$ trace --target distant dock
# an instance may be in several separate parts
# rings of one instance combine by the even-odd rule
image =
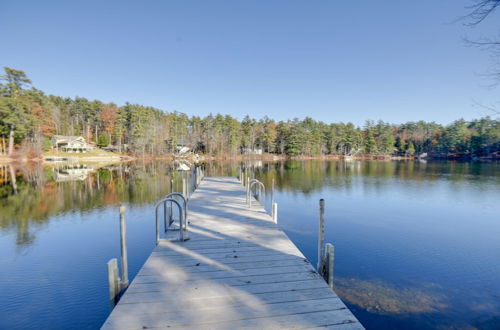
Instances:
[[[278,227],[260,204],[256,203],[251,207],[247,207],[245,190],[235,178],[223,177],[206,177],[188,201],[189,240],[182,242],[160,241],[105,322],[101,329],[144,329],[155,328],[202,329],[365,329],[291,241]]]

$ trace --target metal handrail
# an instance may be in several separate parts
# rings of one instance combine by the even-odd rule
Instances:
[[[187,221],[184,217],[184,213],[181,204],[176,200],[172,198],[165,198],[161,200],[155,205],[156,227],[156,244],[158,244],[160,240],[160,231],[159,212],[159,208],[163,203],[163,205],[168,202],[173,203],[178,207],[180,218],[179,220],[180,224],[180,235],[179,239],[180,241],[184,241],[188,240],[187,233],[185,234],[184,232],[187,228]],[[183,225],[183,221],[184,223],[184,228]]]
[[[251,203],[250,202],[251,193],[250,188],[251,188],[251,184],[255,182],[259,182],[259,180],[255,179],[251,179],[247,178],[246,193],[247,193],[246,199],[247,197],[247,204]]]
[[[163,198],[171,198],[175,196],[180,197],[181,197],[183,201],[184,211],[184,218],[187,219],[187,205],[188,203],[186,197],[182,194],[178,192],[173,192],[168,194]],[[170,226],[174,221],[171,207],[170,209],[169,216],[169,221],[168,226]],[[165,232],[167,231],[166,212],[166,203],[164,203],[164,216]],[[188,226],[188,225],[186,220],[186,231]]]
[[[257,184],[264,191],[264,195],[266,190],[265,187],[265,185],[261,182],[257,180],[253,182],[250,185],[250,193],[252,193],[253,186]],[[257,196],[257,189],[255,192],[255,196]]]
[[[250,184],[249,191],[249,205],[251,208],[252,200],[252,190],[255,184],[259,185],[260,189],[261,187],[264,193],[264,198],[266,193],[265,187],[263,183],[259,181],[254,179],[252,183]],[[259,193],[259,199],[260,197],[260,191]],[[265,201],[265,198],[264,199]]]
[[[255,179],[251,179],[249,183],[250,184],[252,184],[254,182],[261,182],[259,180]]]

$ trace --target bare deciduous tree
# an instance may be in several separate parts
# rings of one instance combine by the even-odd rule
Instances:
[[[466,16],[470,21],[466,24],[470,26],[475,26],[479,24],[487,18],[500,4],[500,0],[476,0],[473,5],[467,7],[471,12]]]

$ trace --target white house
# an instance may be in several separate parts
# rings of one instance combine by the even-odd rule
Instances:
[[[88,144],[82,136],[70,136],[54,135],[52,138],[52,142],[53,148],[65,152],[87,152],[96,148],[92,145]]]
[[[242,154],[253,155],[262,155],[263,153],[263,148],[259,147],[249,148],[251,147],[241,147],[241,152]]]

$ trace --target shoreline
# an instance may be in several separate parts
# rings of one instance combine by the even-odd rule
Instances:
[[[125,162],[139,160],[164,160],[168,161],[185,160],[192,162],[227,161],[275,161],[298,160],[348,161],[417,161],[419,157],[411,156],[395,156],[373,155],[363,155],[348,157],[340,155],[302,156],[293,156],[272,154],[252,155],[202,155],[198,156],[190,155],[182,157],[176,156],[171,154],[163,156],[135,156],[120,154],[111,156],[107,155],[103,156],[81,156],[75,157],[70,154],[62,156],[59,155],[55,156],[48,155],[30,158],[17,154],[12,157],[5,155],[0,155],[0,164],[19,163],[24,163],[28,162],[53,164],[62,163],[93,162]],[[481,162],[496,161],[500,161],[499,157],[480,157],[472,159],[469,157],[458,157],[429,156],[420,160],[422,161],[437,161],[441,160],[452,161],[476,161]]]

